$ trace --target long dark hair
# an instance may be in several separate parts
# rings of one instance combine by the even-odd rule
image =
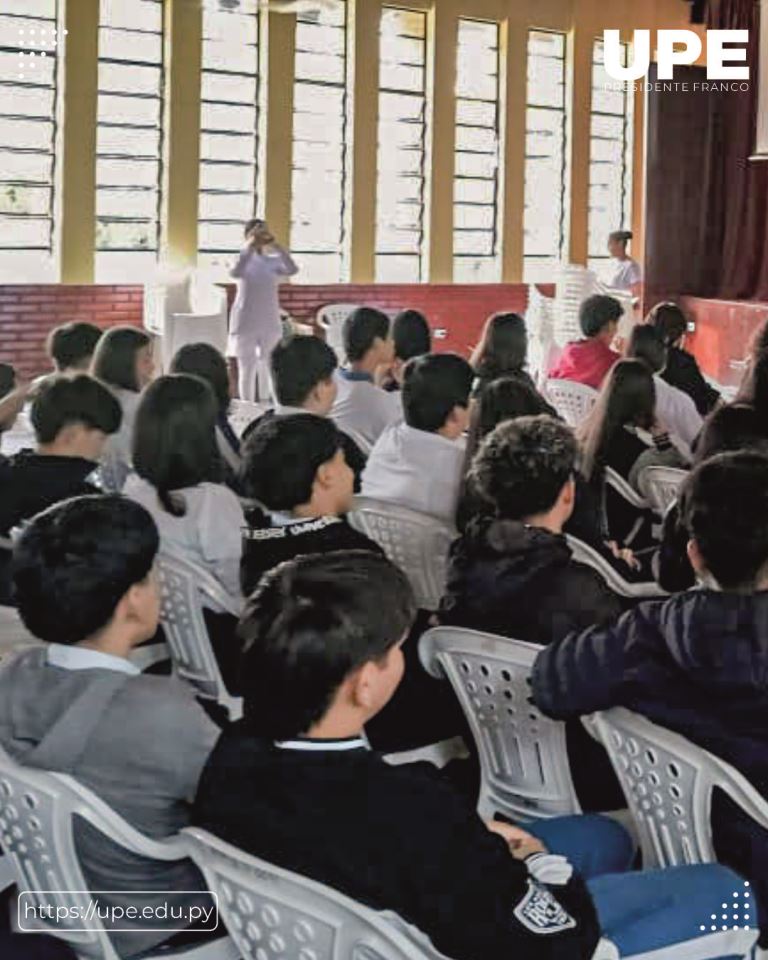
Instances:
[[[207,343],[193,343],[182,346],[175,354],[171,362],[170,373],[185,374],[196,376],[206,381],[212,389],[216,398],[220,415],[226,415],[231,402],[229,376],[226,360],[219,350]]]
[[[472,405],[466,449],[466,464],[470,463],[481,441],[500,423],[523,416],[532,416],[551,413],[551,409],[541,396],[522,379],[514,377],[502,377],[485,384]]]
[[[687,327],[687,318],[681,307],[676,303],[668,301],[656,304],[647,315],[646,322],[655,328],[661,336],[666,346],[670,347],[677,343],[686,331]]]
[[[93,376],[110,386],[139,393],[140,388],[136,374],[136,355],[141,348],[151,345],[151,338],[147,333],[135,327],[113,327],[102,335],[96,347],[93,357],[91,371]]]
[[[472,362],[478,376],[483,380],[491,380],[502,376],[518,374],[524,371],[527,357],[528,338],[524,319],[516,313],[499,313],[491,317],[487,323],[481,343],[476,350],[472,358]]]
[[[177,374],[159,377],[146,389],[139,404],[135,420],[132,457],[135,472],[155,488],[163,508],[173,516],[183,516],[187,510],[183,498],[173,492],[205,482],[221,482],[222,468],[217,447],[215,432],[218,409],[213,392],[207,382],[195,376]]]
[[[577,434],[582,447],[582,472],[589,481],[605,466],[607,451],[617,433],[627,424],[648,430],[654,424],[656,399],[653,377],[647,365],[640,360],[627,359],[617,362],[608,375],[592,412]]]

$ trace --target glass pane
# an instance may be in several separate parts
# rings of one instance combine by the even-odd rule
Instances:
[[[51,188],[46,186],[27,186],[14,184],[0,183],[0,214],[47,216],[50,207],[51,197]]]
[[[489,257],[457,257],[454,261],[454,283],[465,283],[469,284],[480,283],[500,283],[500,265],[497,258]]]
[[[148,250],[156,248],[156,226],[153,222],[111,221],[99,219],[97,223],[97,242],[100,249],[127,249]]]
[[[399,254],[395,255],[377,254],[375,262],[376,278],[378,283],[418,283],[421,279],[421,261],[419,256]]]
[[[320,253],[298,252],[294,249],[293,253],[299,267],[302,283],[321,284],[337,282],[342,273],[342,260],[340,255],[336,253]]]
[[[45,217],[37,218],[18,216],[6,216],[0,215],[0,249],[8,249],[26,247],[30,248],[49,249],[51,241],[50,236],[50,220]]]
[[[241,74],[230,75],[203,71],[201,83],[201,95],[204,102],[235,103],[246,104],[255,108],[257,92],[257,83],[256,76],[245,76]]]
[[[254,133],[257,114],[256,106],[239,106],[231,104],[216,104],[204,101],[201,105],[201,127],[207,131],[216,131],[239,132],[250,134]]]
[[[162,58],[162,39],[160,35],[132,30],[110,30],[100,30],[99,45],[99,53],[102,58],[123,61],[143,62],[152,64],[159,62]]]
[[[200,187],[202,191],[213,190],[240,192],[246,192],[253,191],[255,187],[255,164],[248,164],[236,165],[232,163],[214,163],[203,161],[200,168]]]

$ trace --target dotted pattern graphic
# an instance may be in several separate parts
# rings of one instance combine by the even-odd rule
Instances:
[[[710,932],[742,929],[746,930],[750,929],[750,924],[745,922],[751,919],[749,883],[744,881],[744,891],[733,891],[731,904],[721,903],[721,914],[711,913],[710,918],[710,924],[701,924],[698,929],[702,932]]]
[[[18,70],[17,79],[22,80],[34,80],[38,64],[44,59],[52,55],[61,37],[67,34],[67,30],[58,31],[56,28],[44,26],[32,27],[18,29]]]

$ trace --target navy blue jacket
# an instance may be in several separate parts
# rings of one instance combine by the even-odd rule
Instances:
[[[616,706],[627,707],[699,744],[739,769],[764,796],[768,797],[768,591],[747,595],[698,590],[664,600],[644,603],[623,615],[615,624],[597,627],[554,641],[538,655],[531,680],[534,702],[548,715],[561,720]],[[751,882],[759,901],[764,941],[768,936],[768,834],[717,793],[713,805],[714,842],[720,860],[736,869]]]

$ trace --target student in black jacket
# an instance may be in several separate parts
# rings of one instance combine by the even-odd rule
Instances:
[[[763,795],[768,796],[768,687],[765,682],[768,659],[768,457],[758,452],[720,453],[696,467],[684,485],[679,508],[689,535],[688,555],[699,578],[710,587],[657,602],[644,603],[613,624],[566,637],[544,649],[536,661],[532,679],[533,698],[542,711],[561,720],[616,706],[626,706],[680,733],[737,767]],[[764,940],[768,945],[768,834],[716,791],[713,809],[714,840],[719,859],[743,873],[753,885],[758,900]]]
[[[416,610],[406,578],[387,559],[369,552],[345,552],[304,558],[282,565],[266,577],[241,618],[240,634],[244,642],[245,716],[222,735],[201,776],[193,814],[195,824],[255,855],[334,887],[377,910],[391,910],[429,936],[437,949],[455,960],[589,960],[603,931],[627,958],[644,950],[663,949],[700,935],[700,924],[740,880],[714,864],[641,874],[603,876],[584,881],[564,852],[597,873],[627,856],[625,837],[617,824],[594,817],[555,818],[525,830],[497,822],[484,825],[469,802],[456,795],[433,766],[423,763],[391,767],[366,747],[364,726],[392,696],[404,671],[401,644]],[[559,854],[546,852],[546,837],[555,834],[564,842]]]
[[[37,450],[24,450],[0,462],[0,537],[8,538],[13,528],[55,503],[75,496],[98,492],[92,477],[98,466],[98,461],[107,438],[119,429],[122,415],[120,405],[109,390],[90,376],[81,375],[73,378],[64,377],[52,378],[42,387],[32,405],[30,414],[37,441]],[[0,550],[0,602],[8,603],[11,599],[11,585],[7,570],[10,554]]]
[[[263,574],[278,564],[300,554],[325,552],[343,549],[367,549],[380,552],[379,546],[363,534],[352,528],[344,517],[352,505],[354,475],[345,458],[342,435],[331,420],[310,414],[302,413],[269,418],[260,423],[249,435],[243,447],[242,481],[246,495],[261,504],[247,515],[249,527],[245,530],[241,566],[241,584],[244,595],[248,596],[255,588]]]
[[[699,413],[704,416],[711,412],[721,400],[720,394],[708,382],[702,374],[695,357],[683,349],[684,338],[687,330],[687,320],[682,310],[676,303],[664,302],[655,305],[648,315],[647,322],[651,324],[660,332],[668,349],[666,366],[661,375],[666,382],[688,394],[693,399]]]

